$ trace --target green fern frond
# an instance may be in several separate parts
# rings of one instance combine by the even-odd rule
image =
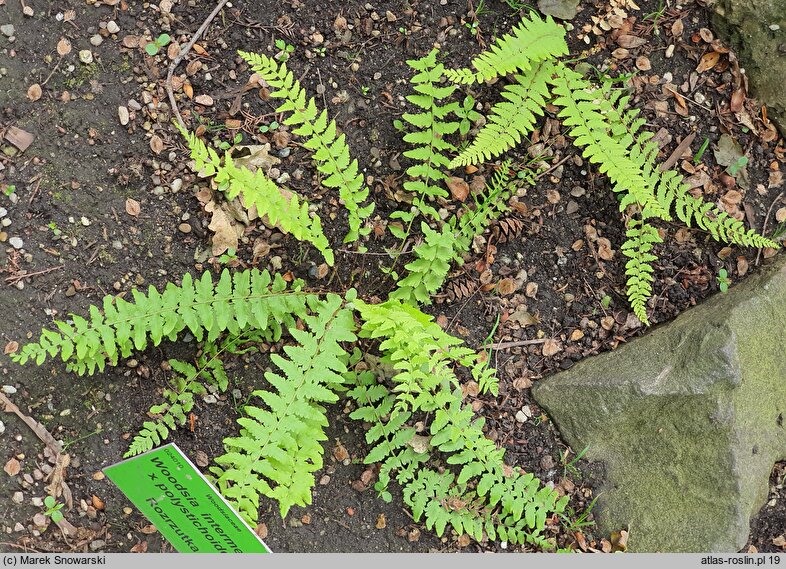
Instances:
[[[319,111],[313,98],[307,98],[307,94],[286,65],[264,55],[238,51],[239,55],[248,62],[252,69],[262,77],[274,91],[269,95],[285,100],[275,111],[289,114],[284,123],[288,125],[299,125],[292,133],[305,137],[304,147],[312,151],[312,157],[318,170],[327,177],[322,180],[322,185],[328,188],[339,190],[340,197],[348,211],[348,217],[350,229],[344,241],[348,242],[357,240],[359,236],[369,233],[371,228],[362,228],[361,224],[374,211],[374,204],[362,205],[370,194],[364,183],[364,176],[359,170],[357,160],[351,159],[349,149],[344,134],[338,135],[335,120],[328,120],[327,110]]]
[[[147,294],[133,289],[133,303],[111,295],[104,297],[101,309],[94,305],[89,308],[89,320],[74,314],[69,321],[54,321],[57,331],[43,329],[38,343],[28,343],[11,358],[21,365],[32,359],[39,366],[49,357],[60,356],[69,370],[82,375],[105,369],[107,362],[116,366],[119,357],[128,358],[133,350],[142,351],[149,345],[158,346],[163,339],[175,340],[181,331],[188,329],[198,341],[214,342],[223,333],[237,334],[245,328],[269,329],[276,339],[280,338],[282,327],[291,328],[295,317],[306,313],[306,301],[314,297],[300,292],[301,280],[290,285],[277,274],[273,277],[266,271],[253,270],[230,274],[228,270],[223,271],[218,282],[214,283],[210,273],[206,272],[196,282],[189,273],[183,277],[181,287],[169,282],[162,293],[150,285]]]
[[[528,18],[522,18],[521,23],[512,29],[512,34],[507,34],[497,40],[492,47],[472,60],[471,64],[475,71],[468,68],[444,71],[451,82],[462,84],[471,84],[486,81],[518,71],[526,72],[537,62],[552,60],[560,56],[569,54],[565,37],[565,30],[550,17],[544,20],[532,12]]]
[[[344,307],[342,297],[331,294],[323,301],[310,302],[312,314],[302,318],[306,330],[289,329],[298,345],[285,347],[286,358],[274,353],[270,358],[282,373],[267,372],[265,377],[272,387],[271,391],[259,390],[252,393],[263,401],[265,407],[249,406],[244,409],[249,416],[238,419],[241,429],[239,436],[223,440],[227,453],[215,459],[218,466],[211,468],[222,494],[237,506],[239,512],[249,521],[256,523],[260,494],[278,500],[282,519],[293,505],[304,506],[311,503],[311,491],[315,483],[313,473],[321,468],[323,451],[320,442],[326,439],[324,428],[327,424],[324,405],[338,401],[336,392],[346,381],[348,355],[339,343],[356,341],[352,308]]]
[[[658,259],[652,252],[653,245],[662,241],[657,229],[645,222],[637,220],[630,220],[626,234],[627,238],[621,248],[622,253],[628,258],[626,265],[626,274],[628,278],[626,283],[628,300],[635,314],[643,324],[650,325],[646,312],[646,303],[652,295],[653,270],[652,263]]]
[[[403,154],[415,162],[407,170],[407,175],[411,178],[403,184],[405,190],[417,194],[413,202],[419,211],[429,214],[435,219],[440,219],[437,211],[426,202],[434,199],[447,197],[448,193],[442,183],[446,178],[443,169],[449,166],[450,160],[447,155],[457,150],[445,137],[456,132],[461,124],[456,121],[447,121],[447,116],[458,108],[458,104],[454,102],[440,106],[440,101],[450,96],[456,90],[455,86],[438,86],[445,71],[443,64],[436,61],[438,52],[435,48],[426,56],[417,60],[408,60],[407,64],[417,72],[410,80],[416,93],[406,97],[409,102],[423,110],[418,113],[405,113],[401,118],[417,129],[406,134],[403,139],[413,147]],[[398,212],[393,216],[411,221],[412,215]]]
[[[356,304],[363,322],[359,336],[380,340],[381,362],[393,368],[392,389],[386,389],[369,369],[357,374],[357,387],[348,393],[359,405],[352,418],[373,423],[366,440],[375,446],[366,458],[366,463],[381,462],[380,478],[375,488],[388,500],[387,486],[393,477],[402,486],[405,502],[412,508],[414,520],[425,519],[426,526],[443,535],[449,525],[459,534],[466,532],[479,541],[485,535],[518,543],[540,541],[547,515],[564,510],[567,499],[558,500],[555,490],[543,487],[531,474],[505,475],[504,452],[483,435],[483,418],[475,419],[471,406],[463,404],[461,387],[453,368],[458,364],[486,377],[479,380],[480,390],[497,393],[492,371],[481,363],[474,352],[460,346],[461,341],[448,335],[426,315],[410,305],[389,301],[380,305]],[[457,474],[450,470],[439,472],[425,467],[433,452],[440,451]],[[421,416],[428,422],[428,436],[417,435],[411,424]]]
[[[543,115],[549,93],[549,81],[554,70],[554,65],[548,61],[534,64],[532,68],[521,74],[515,76],[515,82],[506,86],[500,95],[507,100],[493,106],[490,114],[487,118],[487,122],[477,135],[472,144],[451,161],[450,168],[480,163],[500,155],[521,142],[532,130],[538,117]]]
[[[260,170],[253,172],[246,167],[236,167],[228,151],[225,155],[223,163],[216,152],[195,135],[184,130],[177,124],[181,132],[187,140],[192,158],[195,162],[195,169],[206,175],[213,175],[217,184],[224,192],[229,201],[241,195],[247,208],[256,207],[259,217],[266,217],[272,225],[277,225],[283,232],[292,234],[298,240],[311,242],[323,255],[327,263],[332,266],[334,262],[334,254],[323,231],[320,218],[309,213],[308,203],[289,190],[284,192]]]

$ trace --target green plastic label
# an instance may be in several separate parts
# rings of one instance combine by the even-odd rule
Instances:
[[[177,551],[185,553],[270,553],[269,548],[265,544],[233,509],[174,443],[166,445],[105,468],[104,472],[172,545]]]

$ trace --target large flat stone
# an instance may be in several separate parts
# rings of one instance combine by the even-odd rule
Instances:
[[[536,400],[550,413],[566,441],[577,451],[589,446],[585,457],[605,463],[606,473],[595,512],[601,532],[630,529],[629,547],[632,551],[689,552],[735,552],[746,544],[751,517],[763,506],[767,496],[769,475],[774,463],[786,458],[786,351],[784,328],[786,321],[786,258],[780,258],[727,293],[716,295],[672,321],[613,351],[582,361],[569,370],[539,382],[532,390]]]
[[[782,0],[718,0],[715,4],[713,22],[716,32],[733,45],[739,54],[740,60],[751,80],[754,95],[768,107],[768,115],[775,118],[782,134],[786,135],[786,89],[784,89],[784,77],[786,77],[786,3]]]

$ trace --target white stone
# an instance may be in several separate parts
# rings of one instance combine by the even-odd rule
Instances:
[[[107,29],[111,34],[115,34],[119,32],[120,30],[119,26],[118,25],[114,20],[110,20],[107,24]]]

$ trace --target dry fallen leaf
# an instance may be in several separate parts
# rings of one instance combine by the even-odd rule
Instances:
[[[38,83],[34,83],[28,88],[27,92],[27,96],[30,101],[35,102],[42,98],[42,88]]]
[[[264,523],[259,523],[256,527],[255,532],[261,539],[265,539],[268,535],[268,529],[266,524]]]
[[[238,246],[238,235],[229,216],[221,207],[214,209],[211,221],[208,227],[210,231],[214,232],[212,243],[212,254],[215,256],[221,255],[229,249],[237,250]]]
[[[19,346],[18,342],[11,340],[6,345],[4,349],[4,354],[8,355],[9,354],[16,353],[19,347]]]
[[[3,469],[10,476],[16,476],[20,472],[21,468],[20,462],[15,458],[11,458],[5,465]]]
[[[131,547],[130,552],[133,553],[143,553],[147,552],[148,546],[147,542],[146,540],[138,543]]]
[[[644,38],[627,34],[622,34],[617,38],[617,42],[620,47],[628,49],[631,49],[639,47],[647,43],[647,40]]]
[[[333,456],[337,461],[342,462],[350,457],[348,452],[341,442],[337,442],[337,443],[332,452]]]
[[[602,259],[606,261],[611,261],[614,255],[614,251],[611,246],[609,239],[601,237],[597,241],[598,252],[598,256]]]
[[[562,351],[562,345],[558,340],[554,339],[548,339],[543,343],[542,354],[545,357],[549,357],[553,356]]]
[[[72,48],[71,43],[67,38],[61,38],[58,43],[56,48],[59,56],[63,57],[69,54]]]
[[[450,177],[446,180],[446,184],[453,198],[462,202],[469,196],[469,185],[463,178],[457,177]]]
[[[775,537],[772,540],[773,545],[778,546],[776,547],[786,548],[786,534]]]
[[[105,504],[103,500],[97,496],[96,495],[92,495],[92,497],[91,501],[94,508],[99,511],[104,510],[105,506]]]
[[[153,524],[149,524],[139,529],[142,534],[149,535],[157,532],[156,528]]]
[[[502,278],[497,284],[497,290],[500,295],[504,296],[512,294],[516,290],[516,286],[515,281],[511,278]]]
[[[471,543],[471,539],[469,535],[465,533],[464,533],[458,537],[457,542],[458,546],[461,547],[466,547]]]
[[[141,207],[139,202],[131,198],[127,198],[125,205],[125,209],[127,214],[131,216],[136,217],[140,214]]]
[[[164,145],[162,139],[157,135],[153,135],[150,141],[150,147],[152,151],[156,154],[160,154],[164,149]]]
[[[701,73],[713,68],[718,62],[721,54],[716,51],[712,51],[704,54],[701,58],[699,64],[696,69],[696,72]]]
[[[386,526],[386,520],[385,515],[384,513],[380,513],[377,518],[375,525],[376,528],[381,530],[382,528],[383,530]]]

